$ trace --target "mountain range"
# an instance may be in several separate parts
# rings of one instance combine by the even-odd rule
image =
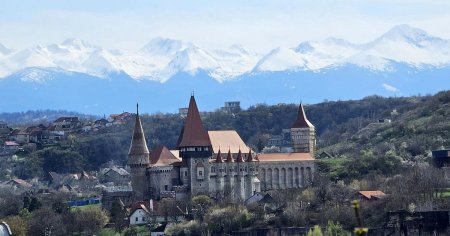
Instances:
[[[0,88],[1,110],[10,112],[31,109],[65,109],[94,114],[108,113],[126,109],[137,101],[144,102],[144,108],[149,112],[175,112],[177,108],[184,106],[191,91],[205,97],[204,110],[210,110],[218,107],[226,100],[240,100],[244,106],[257,103],[309,102],[317,102],[327,99],[355,99],[374,94],[388,96],[399,96],[423,93],[432,93],[450,88],[450,41],[433,36],[420,29],[405,25],[398,25],[369,43],[357,44],[339,38],[329,38],[319,41],[305,41],[291,48],[278,47],[266,53],[252,52],[238,45],[234,45],[227,49],[213,50],[200,47],[192,43],[179,40],[156,38],[136,51],[122,51],[106,49],[78,39],[68,39],[61,43],[16,50],[0,44]]]

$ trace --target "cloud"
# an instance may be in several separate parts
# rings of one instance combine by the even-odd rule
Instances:
[[[179,39],[192,42],[206,48],[221,48],[234,44],[240,44],[254,51],[266,52],[278,46],[287,47],[294,47],[304,40],[317,40],[332,36],[341,38],[358,43],[364,43],[382,34],[395,25],[404,23],[419,27],[439,37],[450,38],[450,31],[444,29],[450,24],[450,14],[447,10],[450,6],[450,1],[442,0],[429,1],[421,0],[394,0],[362,1],[358,0],[338,1],[327,0],[311,1],[266,0],[258,1],[202,1],[198,0],[184,1],[179,0],[169,1],[135,1],[128,3],[118,0],[99,0],[94,2],[86,0],[73,1],[70,5],[50,0],[37,1],[26,0],[22,1],[7,1],[0,9],[0,32],[6,32],[0,40],[4,45],[17,48],[58,42],[67,38],[76,37],[108,48],[129,49],[138,49],[157,36]]]
[[[399,92],[399,89],[391,85],[384,83],[382,85],[384,89],[390,92],[397,93],[395,92]]]

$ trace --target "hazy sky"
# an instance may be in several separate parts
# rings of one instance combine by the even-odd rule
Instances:
[[[107,0],[25,0],[15,1],[0,0],[0,43],[11,48],[20,48],[43,44],[57,43],[69,38],[79,38],[108,48],[127,49],[133,50],[141,47],[153,38],[159,36],[190,41],[207,48],[223,48],[237,43],[256,51],[265,51],[278,46],[287,46],[292,47],[305,40],[315,40],[333,36],[359,43],[366,42],[380,35],[395,25],[406,24],[420,28],[436,36],[450,39],[450,0],[370,0],[288,1],[278,0],[270,1],[232,0],[220,1],[180,1],[176,0],[158,1],[143,0],[139,1]]]

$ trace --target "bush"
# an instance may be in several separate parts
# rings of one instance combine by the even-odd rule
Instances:
[[[230,206],[223,208],[217,207],[211,210],[205,217],[205,221],[209,230],[213,233],[219,234],[222,233],[230,233],[233,231],[241,229],[250,226],[254,217],[249,213],[247,209],[241,206]]]
[[[202,235],[203,227],[198,221],[192,220],[193,221],[188,221],[176,224],[174,224],[167,226],[167,227],[164,233],[170,236],[187,236]]]

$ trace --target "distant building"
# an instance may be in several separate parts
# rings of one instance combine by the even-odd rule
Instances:
[[[5,146],[5,150],[9,153],[14,153],[14,152],[19,150],[20,149],[20,145],[17,142],[13,141],[5,141],[4,146]]]
[[[188,112],[188,108],[179,108],[179,115],[183,117],[186,117]]]
[[[33,186],[32,185],[24,180],[16,178],[15,178],[6,182],[5,185],[12,187],[15,189],[23,189],[21,190],[29,189]]]
[[[7,123],[0,121],[0,138],[4,138],[8,136],[11,133],[11,129],[7,126]]]
[[[111,168],[107,168],[102,171],[101,176],[101,182],[112,182],[117,185],[127,185],[130,180],[130,175],[124,168],[118,167],[113,167]]]
[[[374,190],[376,191],[359,191],[358,194],[363,198],[361,199],[368,200],[377,200],[386,196],[387,195],[383,192],[379,190]]]
[[[59,118],[53,122],[53,125],[58,129],[66,131],[76,131],[77,129],[81,129],[82,125],[82,124],[78,117],[61,117]]]
[[[442,150],[436,150],[432,151],[432,155],[434,163],[438,168],[446,167],[450,167],[450,149],[444,149]]]
[[[121,125],[126,123],[133,115],[133,114],[128,112],[124,112],[120,114],[111,114],[110,116],[110,120],[113,125]]]
[[[224,107],[221,108],[221,110],[226,112],[229,113],[233,113],[237,112],[241,110],[240,103],[239,101],[229,101],[224,103]]]

